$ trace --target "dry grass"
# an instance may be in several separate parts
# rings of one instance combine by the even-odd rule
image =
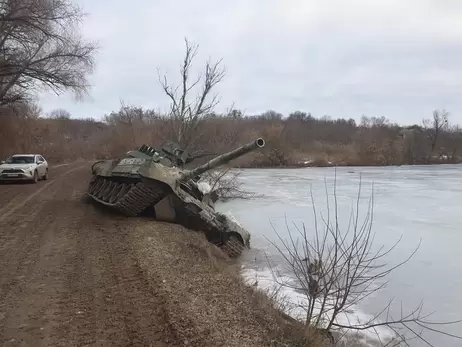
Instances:
[[[296,341],[299,335],[298,325],[288,321],[275,307],[275,303],[271,297],[244,284],[239,274],[238,265],[231,261],[217,248],[208,243],[201,233],[191,232],[180,226],[148,221],[136,221],[134,225],[132,245],[141,267],[153,282],[161,283],[166,303],[169,321],[181,335],[187,346],[254,346],[308,346]]]

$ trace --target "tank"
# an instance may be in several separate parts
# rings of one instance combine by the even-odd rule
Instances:
[[[89,184],[87,194],[98,203],[105,205],[127,216],[133,217],[147,212],[157,220],[180,224],[190,229],[204,232],[208,240],[219,247],[231,257],[239,256],[244,248],[250,248],[250,233],[237,223],[226,216],[215,211],[214,205],[216,198],[209,192],[201,191],[198,182],[203,173],[218,167],[265,145],[265,141],[261,137],[227,153],[220,155],[205,163],[191,170],[183,169],[184,165],[194,160],[192,155],[173,142],[165,143],[158,149],[143,145],[138,149],[127,152],[125,158],[95,162],[92,167],[92,178]]]

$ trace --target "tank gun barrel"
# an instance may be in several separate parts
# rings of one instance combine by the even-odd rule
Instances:
[[[199,166],[194,169],[184,173],[181,178],[181,180],[185,180],[190,179],[204,173],[232,160],[252,151],[257,148],[262,148],[265,146],[265,142],[263,138],[257,138],[257,139],[242,146],[235,149],[235,150],[225,153],[214,158],[204,164]]]

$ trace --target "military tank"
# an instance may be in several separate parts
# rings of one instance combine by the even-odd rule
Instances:
[[[126,153],[126,158],[100,161],[92,165],[92,178],[89,184],[87,194],[98,203],[105,205],[127,216],[136,216],[149,211],[156,220],[178,223],[190,229],[203,231],[210,242],[218,246],[231,257],[239,256],[244,248],[250,247],[250,233],[237,223],[226,216],[215,211],[214,207],[215,199],[210,192],[203,192],[199,187],[198,182],[202,174],[258,148],[264,148],[265,142],[261,137],[230,152],[220,155],[201,165],[191,170],[187,170],[182,167],[194,159],[192,155],[172,142],[165,143],[161,148],[157,149],[144,145],[137,149]]]

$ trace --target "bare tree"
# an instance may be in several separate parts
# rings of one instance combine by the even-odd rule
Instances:
[[[29,150],[39,143],[41,139],[40,132],[38,129],[41,110],[37,105],[31,102],[21,101],[23,102],[16,102],[7,106],[0,107],[0,153],[2,156],[18,150],[25,152]]]
[[[326,184],[326,193],[328,198],[326,218],[322,217],[322,228],[318,224],[318,217],[313,198],[314,230],[309,233],[304,224],[301,228],[295,225],[297,238],[287,225],[290,240],[284,240],[276,230],[279,243],[270,241],[283,257],[284,267],[289,271],[293,280],[281,280],[283,277],[268,258],[274,277],[279,285],[303,293],[304,300],[301,306],[305,313],[305,324],[307,335],[313,334],[313,331],[336,331],[340,337],[353,332],[373,332],[380,339],[377,330],[381,327],[389,327],[397,336],[389,341],[379,341],[383,346],[408,346],[409,339],[418,339],[430,346],[432,345],[419,330],[428,330],[450,336],[458,339],[462,338],[443,331],[438,326],[462,322],[432,322],[428,320],[429,315],[422,312],[423,304],[405,314],[401,306],[401,314],[396,318],[391,312],[392,300],[371,319],[365,322],[356,324],[347,318],[342,321],[338,318],[348,317],[347,312],[367,298],[384,288],[391,273],[411,259],[418,247],[405,259],[394,265],[387,263],[386,257],[398,246],[400,239],[392,247],[374,246],[374,235],[372,231],[373,211],[373,194],[369,201],[368,208],[364,221],[359,221],[359,202],[361,198],[361,183],[356,201],[346,230],[342,230],[339,224],[336,188],[336,182],[334,182],[334,202],[332,215]]]
[[[462,146],[462,131],[459,125],[455,125],[448,128],[447,133],[445,137],[441,139],[443,145],[440,149],[440,158],[442,158],[446,161],[450,163],[456,162],[456,156],[460,150]]]
[[[225,70],[221,66],[222,59],[215,62],[209,61],[206,62],[204,72],[195,79],[190,82],[192,63],[198,52],[198,45],[191,43],[185,38],[186,51],[181,69],[181,82],[178,86],[174,87],[169,83],[166,74],[162,78],[159,72],[159,80],[165,93],[169,98],[171,103],[170,108],[170,119],[177,142],[184,147],[188,147],[194,141],[193,134],[197,129],[202,119],[209,114],[213,112],[214,107],[219,103],[219,99],[217,95],[211,95],[212,90],[217,84],[221,82],[225,74]],[[190,101],[190,95],[194,88],[200,85],[201,91]]]
[[[84,15],[79,8],[67,0],[0,0],[0,105],[6,105],[31,96],[31,91],[39,87],[52,90],[57,94],[70,89],[79,99],[87,92],[89,87],[87,76],[92,70],[94,65],[93,56],[97,48],[95,43],[86,42],[80,37],[77,27]]]
[[[440,111],[438,110],[433,111],[433,115],[432,119],[424,119],[423,124],[425,128],[426,135],[430,143],[431,147],[431,151],[430,156],[432,156],[436,148],[439,137],[441,132],[448,127],[448,119],[449,113],[444,110]]]
[[[48,115],[49,118],[56,119],[70,119],[71,117],[71,116],[70,112],[64,109],[58,108],[60,109],[55,109],[51,111],[50,112]]]
[[[248,199],[257,198],[263,196],[243,189],[242,185],[243,185],[239,178],[242,172],[241,170],[232,170],[232,168],[226,166],[221,169],[207,172],[202,177],[202,181],[207,182],[211,188],[212,198],[215,201],[221,200],[222,201],[227,201],[233,199]]]

